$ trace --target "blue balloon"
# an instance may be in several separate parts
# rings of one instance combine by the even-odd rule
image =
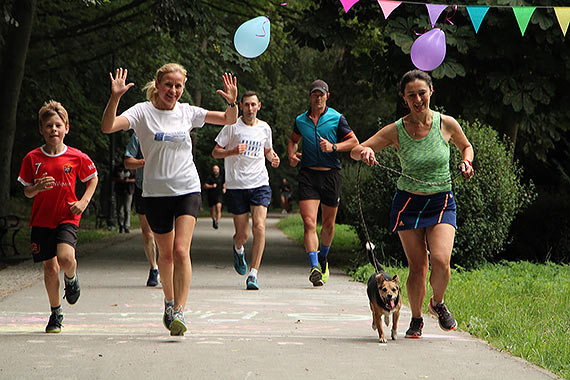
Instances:
[[[234,37],[234,46],[239,54],[246,58],[254,58],[262,54],[268,47],[270,40],[270,22],[268,18],[264,16],[260,16],[245,22],[236,31]]]

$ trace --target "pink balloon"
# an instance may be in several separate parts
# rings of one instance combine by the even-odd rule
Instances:
[[[444,60],[446,53],[446,45],[445,34],[440,28],[435,28],[420,36],[412,45],[410,54],[412,62],[416,68],[426,71],[431,71],[437,68]]]

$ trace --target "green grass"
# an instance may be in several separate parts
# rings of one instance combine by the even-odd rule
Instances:
[[[458,321],[460,328],[479,338],[486,340],[496,347],[551,371],[561,377],[570,379],[570,266],[550,263],[544,264],[534,264],[527,262],[504,262],[497,264],[487,264],[473,271],[452,270],[450,283],[446,293],[446,303]],[[284,218],[279,224],[284,233],[302,244],[303,238],[303,228],[300,216]],[[338,241],[350,254],[361,247],[356,233],[346,226],[336,225],[336,231],[344,231]],[[385,270],[392,275],[398,274],[402,285],[403,299],[408,300],[405,285],[408,275],[407,267],[385,266]],[[374,271],[371,264],[348,270],[355,280],[365,282]],[[427,312],[427,302],[431,296],[431,289],[429,285],[423,312]],[[333,243],[335,250],[342,249],[336,243],[337,235]]]

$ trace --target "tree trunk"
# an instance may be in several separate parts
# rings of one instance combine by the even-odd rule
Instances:
[[[0,89],[0,127],[2,134],[0,141],[0,213],[9,213],[10,204],[9,200],[11,179],[11,159],[16,128],[17,109],[22,81],[25,70],[26,59],[32,28],[33,19],[36,8],[36,0],[13,0],[13,17],[17,22],[17,26],[11,26],[2,59],[2,69],[1,74],[4,82]]]

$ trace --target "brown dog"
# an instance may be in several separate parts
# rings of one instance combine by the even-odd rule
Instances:
[[[383,315],[386,326],[389,326],[389,318],[392,314],[392,324],[391,337],[394,341],[397,337],[397,327],[400,314],[401,304],[399,281],[397,274],[392,278],[383,271],[379,271],[381,272],[372,274],[368,281],[367,292],[370,303],[370,308],[373,316],[372,329],[378,331],[380,343],[388,343],[382,327],[382,317]]]

